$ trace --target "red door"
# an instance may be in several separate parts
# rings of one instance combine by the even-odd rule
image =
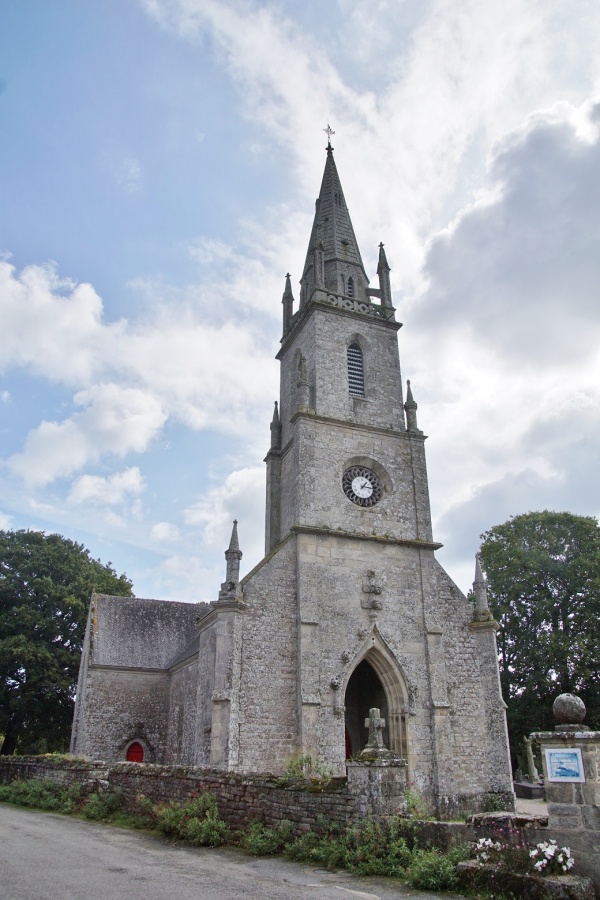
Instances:
[[[144,756],[144,750],[142,746],[139,742],[134,742],[128,747],[126,756],[126,760],[136,762],[143,762]]]

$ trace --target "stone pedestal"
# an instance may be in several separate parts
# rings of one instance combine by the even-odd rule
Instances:
[[[600,732],[584,730],[578,731],[557,730],[553,732],[541,732],[530,735],[541,746],[544,769],[546,797],[548,805],[549,827],[565,829],[581,829],[600,832]],[[565,750],[570,749],[581,749],[584,782],[556,782],[550,781],[545,751],[549,749]]]
[[[347,762],[348,788],[357,797],[358,812],[361,817],[377,817],[406,813],[407,764],[406,760],[396,758],[392,760],[377,759]]]

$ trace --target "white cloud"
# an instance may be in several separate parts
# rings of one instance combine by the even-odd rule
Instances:
[[[11,469],[31,484],[44,485],[56,478],[68,475],[90,462],[95,462],[104,454],[123,456],[132,451],[143,452],[162,426],[166,417],[159,402],[150,394],[134,388],[123,388],[114,384],[101,384],[75,394],[74,405],[85,408],[61,423],[44,421],[28,435],[24,450],[7,461]]]
[[[2,336],[0,347],[0,371],[16,366],[29,368],[36,375],[77,386],[88,383],[97,376],[105,364],[104,357],[123,332],[124,322],[119,322],[108,325],[102,323],[102,301],[90,284],[76,284],[69,279],[59,279],[55,264],[28,266],[18,273],[13,265],[0,261],[0,329]]]
[[[176,525],[168,522],[159,522],[152,525],[151,533],[153,540],[160,544],[167,543],[172,543],[178,541],[180,536],[179,530]]]
[[[600,489],[596,488],[600,449],[600,324],[597,313],[597,285],[600,280],[600,209],[597,200],[600,177],[600,139],[598,133],[598,105],[561,103],[535,114],[519,130],[506,136],[490,158],[490,178],[483,201],[468,205],[447,230],[433,240],[427,259],[428,289],[411,310],[410,373],[419,407],[419,423],[431,436],[428,453],[432,502],[436,517],[436,536],[449,546],[440,558],[456,562],[477,549],[480,533],[514,514],[547,507],[591,515],[600,513]],[[471,567],[461,563],[463,578]]]
[[[140,495],[146,488],[145,482],[138,467],[132,467],[105,477],[99,476],[83,475],[76,479],[72,486],[68,499],[71,504],[78,505],[84,503],[89,503],[103,505],[119,505],[130,500],[131,495]]]
[[[240,546],[244,554],[244,570],[246,571],[260,560],[264,552],[264,528],[265,472],[263,467],[255,466],[236,470],[230,473],[221,484],[216,484],[184,510],[186,524],[193,526],[200,526],[203,539],[207,552],[222,549],[223,553],[229,544],[233,519],[239,520],[238,527]]]
[[[258,409],[267,414],[275,389],[276,367],[270,358],[272,345],[259,323],[224,315],[221,322],[212,322],[215,295],[230,312],[229,298],[245,299],[257,282],[241,273],[247,258],[243,256],[229,267],[232,280],[206,284],[201,290],[212,298],[206,309],[192,301],[198,291],[181,291],[174,299],[163,285],[155,286],[156,297],[146,320],[133,325],[126,322],[106,323],[102,320],[102,302],[91,286],[59,279],[54,267],[30,266],[19,274],[12,265],[0,263],[0,325],[3,335],[0,364],[5,369],[23,368],[39,376],[80,388],[73,397],[74,412],[62,421],[44,421],[30,431],[23,451],[12,456],[10,468],[33,483],[45,484],[57,477],[68,475],[105,455],[144,451],[169,417],[197,430],[207,428],[239,436],[252,434]]]
[[[597,128],[593,139],[592,124],[597,123],[599,107],[586,104],[588,129],[576,129],[574,109],[565,103],[544,113],[538,113],[523,129],[505,138],[492,160],[490,177],[495,190],[492,197],[468,209],[445,234],[434,240],[425,265],[431,283],[418,318],[433,331],[446,336],[449,329],[469,328],[474,339],[519,362],[521,367],[564,366],[598,351],[600,324],[597,314],[597,286],[600,281],[600,210],[593,186],[600,184],[600,139]]]

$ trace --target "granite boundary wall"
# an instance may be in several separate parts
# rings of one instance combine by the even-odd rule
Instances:
[[[186,766],[167,766],[122,762],[110,766],[100,761],[68,760],[53,761],[46,757],[0,757],[0,783],[33,778],[46,779],[65,785],[80,784],[84,793],[91,791],[101,782],[122,793],[125,809],[134,810],[137,796],[141,794],[154,802],[175,800],[181,802],[198,792],[209,791],[215,794],[222,819],[236,829],[252,821],[261,821],[270,826],[287,820],[298,826],[298,830],[309,829],[318,831],[321,818],[344,826],[357,818],[358,808],[356,797],[349,792],[345,778],[334,778],[326,784],[276,776],[232,773]]]

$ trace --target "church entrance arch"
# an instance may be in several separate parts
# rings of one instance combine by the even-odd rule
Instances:
[[[380,652],[373,647],[357,665],[348,680],[345,695],[345,730],[346,758],[358,755],[368,740],[368,730],[363,723],[369,716],[369,708],[378,707],[386,723],[383,733],[383,740],[386,747],[403,758],[407,759],[407,744],[405,711],[407,707],[407,691],[403,680],[396,667]]]

